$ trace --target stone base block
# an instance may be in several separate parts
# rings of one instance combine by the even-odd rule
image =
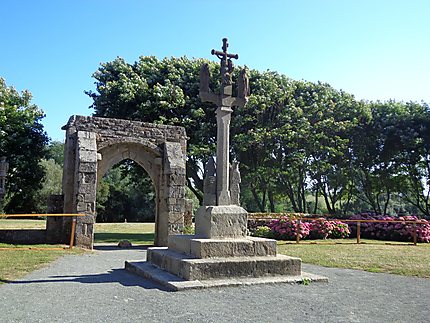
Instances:
[[[169,236],[169,249],[175,251],[199,258],[237,257],[264,256],[276,256],[276,241],[271,239],[258,238],[254,237],[249,237],[237,239],[202,239],[197,236],[189,235],[178,235],[174,236]]]
[[[236,238],[245,237],[247,233],[247,211],[241,207],[236,205],[225,205],[221,206],[203,206],[198,209],[196,215],[196,235],[202,238]]]
[[[282,255],[274,256],[233,257],[215,258],[206,258],[202,259],[183,254],[164,248],[148,248],[147,255],[147,261],[159,268],[186,280],[203,280],[242,277],[258,277],[288,275],[301,275],[301,259]]]
[[[293,283],[328,282],[328,278],[321,276],[303,272],[299,275],[277,276],[268,276],[256,278],[252,277],[226,278],[221,279],[199,280],[186,280],[177,276],[160,269],[146,261],[141,261],[131,262],[125,261],[125,269],[130,272],[151,280],[173,291],[178,291],[190,289],[198,289],[215,287],[238,286],[244,285],[265,284]]]

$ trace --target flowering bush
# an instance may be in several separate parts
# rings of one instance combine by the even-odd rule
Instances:
[[[265,220],[267,219],[261,219],[255,220],[257,219],[248,218],[248,223],[247,225],[248,229],[252,235],[256,235],[254,234],[259,227],[267,227],[268,223],[272,220],[271,219]]]
[[[310,230],[310,239],[324,239],[328,238],[337,239],[347,238],[349,236],[350,232],[348,225],[344,223],[339,221],[335,221],[327,220],[323,218],[319,218],[310,222],[311,226]]]
[[[350,230],[348,225],[340,221],[327,221],[333,223],[332,225],[333,227],[331,232],[329,236],[329,238],[338,239],[342,239],[347,238],[350,234]]]
[[[398,241],[413,241],[414,224],[412,223],[401,222],[393,223],[382,223],[362,222],[360,225],[360,236],[364,238]],[[420,222],[415,225],[415,230],[418,242],[430,242],[430,222],[423,219],[419,219],[415,216],[392,217],[388,216],[377,215],[370,213],[363,213],[352,216],[351,219],[362,220],[385,220],[408,221],[416,221]],[[356,236],[357,228],[356,223],[351,223],[350,227],[354,236]]]
[[[272,220],[268,225],[272,232],[275,239],[282,240],[295,240],[297,236],[297,220],[288,218],[290,217],[285,216],[280,218],[281,219]],[[308,237],[310,233],[310,223],[306,222],[301,222],[299,225],[299,235],[300,239],[304,239]]]
[[[348,237],[350,233],[348,226],[344,223],[337,221],[331,221],[321,218],[309,222],[301,221],[299,225],[299,235],[300,239],[318,239],[335,238],[335,239]],[[297,220],[291,217],[285,216],[279,219],[273,220],[269,223],[267,225],[272,237],[279,240],[295,240],[297,237]],[[257,229],[253,234],[262,237],[264,233],[268,237],[267,229]]]
[[[370,213],[362,213],[351,217],[352,220],[388,220],[405,221],[403,222],[389,223],[381,222],[383,223],[361,222],[361,232],[360,236],[363,238],[398,241],[413,241],[413,234],[415,229],[418,242],[430,243],[430,221],[411,216],[395,217],[377,215]],[[327,220],[323,218],[319,218],[309,222],[300,222],[300,239],[323,239],[330,238],[335,239],[351,237],[356,237],[357,229],[357,224],[353,222],[348,225],[340,221]],[[280,218],[269,222],[266,219],[252,222],[249,228],[252,234],[257,236],[273,238],[281,240],[295,240],[297,236],[297,220],[292,216],[284,216]],[[406,223],[406,221],[419,221],[415,226],[413,223]]]
[[[331,233],[333,229],[333,221],[328,221],[323,218],[319,218],[311,222],[311,226],[310,237],[312,239],[326,239]]]
[[[265,238],[273,238],[273,233],[269,227],[265,226],[259,226],[254,230],[253,235],[253,236]]]

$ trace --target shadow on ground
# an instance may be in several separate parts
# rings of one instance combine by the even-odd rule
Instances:
[[[123,286],[138,286],[147,289],[157,289],[170,292],[171,291],[150,281],[129,273],[124,269],[113,269],[108,272],[99,274],[75,275],[51,276],[47,279],[33,280],[18,280],[14,281],[6,280],[0,280],[0,282],[14,285],[27,284],[54,283],[71,283],[94,284],[119,283]]]
[[[139,250],[146,251],[149,247],[153,247],[155,245],[133,245],[130,247],[120,247],[115,243],[95,243],[93,249],[99,251],[110,251],[129,250]]]

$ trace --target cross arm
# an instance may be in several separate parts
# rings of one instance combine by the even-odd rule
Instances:
[[[229,58],[239,59],[237,58],[239,58],[238,54],[232,54],[219,51],[213,49],[211,52],[212,55],[215,55],[219,57],[222,56],[222,57],[225,56]]]
[[[200,99],[201,97],[202,102],[210,102],[216,104],[217,106],[221,105],[221,99],[219,95],[209,92],[201,91],[199,93]]]

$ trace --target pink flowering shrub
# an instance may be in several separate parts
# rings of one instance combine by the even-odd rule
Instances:
[[[364,238],[385,240],[398,241],[413,241],[413,233],[415,229],[418,242],[425,243],[430,243],[430,221],[422,219],[421,220],[414,216],[393,217],[377,215],[369,213],[363,213],[352,216],[350,219],[363,220],[385,220],[408,221],[419,221],[416,225],[412,223],[401,222],[391,223],[384,223],[362,222],[360,236]],[[302,221],[300,224],[300,239],[325,239],[330,238],[335,239],[351,237],[356,237],[357,230],[357,226],[355,222],[350,222],[348,225],[340,221],[327,220],[323,218],[319,218],[310,222]],[[248,221],[249,229],[252,235],[274,238],[281,240],[295,240],[297,236],[297,220],[292,216],[284,216],[275,220],[254,220]]]
[[[333,229],[333,221],[328,221],[323,218],[319,218],[311,222],[311,227],[310,238],[313,239],[326,239],[331,233]]]
[[[349,237],[350,231],[348,225],[340,221],[327,220],[323,218],[319,218],[310,222],[311,226],[310,231],[310,239],[325,239],[329,238],[334,239],[341,239]]]
[[[414,224],[405,222],[395,223],[382,223],[362,222],[360,226],[360,236],[363,238],[397,241],[413,241]],[[392,217],[388,216],[377,215],[370,213],[363,213],[352,216],[351,219],[364,220],[385,220],[408,221],[418,221],[415,227],[416,234],[418,242],[430,243],[430,222],[423,219],[419,219],[415,216]],[[356,236],[357,231],[357,227],[356,223],[350,223],[350,226],[353,236]]]
[[[348,225],[339,221],[331,221],[321,218],[311,221],[312,222],[301,221],[299,225],[299,235],[300,239],[321,239],[332,238],[336,239],[348,237],[350,233]],[[297,220],[286,216],[279,219],[273,220],[269,223],[267,225],[271,232],[270,236],[279,240],[296,240],[297,234]],[[262,236],[260,233],[261,229],[257,233],[258,236]]]
[[[329,235],[329,238],[336,239],[343,239],[349,237],[350,233],[351,233],[349,228],[348,224],[344,223],[340,221],[329,221],[327,222],[332,222],[332,226],[333,226],[332,230]]]
[[[274,239],[283,240],[295,240],[297,236],[297,220],[290,218],[286,216],[279,219],[272,220],[267,226],[272,230]],[[310,223],[306,222],[301,222],[299,225],[299,235],[300,239],[304,239],[308,237],[310,233]]]

